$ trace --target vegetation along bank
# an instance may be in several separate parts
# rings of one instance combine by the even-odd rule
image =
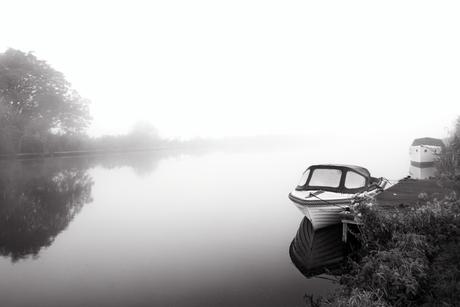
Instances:
[[[305,295],[307,305],[322,306],[460,306],[460,200],[459,196],[460,186],[460,116],[440,157],[435,163],[435,180],[438,185],[449,190],[448,194],[432,193],[424,191],[413,191],[417,196],[416,205],[400,210],[389,210],[378,205],[374,206],[360,205],[357,210],[363,215],[363,225],[356,234],[361,243],[361,247],[358,252],[359,257],[353,261],[348,261],[349,265],[340,279],[341,286],[338,291],[327,298],[316,297]]]

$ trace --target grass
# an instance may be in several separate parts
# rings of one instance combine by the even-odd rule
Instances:
[[[306,302],[312,306],[328,306],[332,307],[355,306],[460,306],[460,200],[454,192],[441,200],[430,201],[428,195],[421,193],[418,198],[419,206],[403,214],[380,209],[376,206],[370,206],[362,205],[356,209],[362,214],[364,224],[356,235],[361,242],[360,258],[350,263],[346,274],[341,277],[341,288],[332,298],[324,299],[306,296]]]

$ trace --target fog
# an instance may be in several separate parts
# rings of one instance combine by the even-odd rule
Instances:
[[[414,138],[427,136],[444,138],[459,113],[459,99],[460,43],[457,39],[460,26],[458,2],[386,1],[381,3],[328,1],[315,2],[239,1],[74,1],[11,1],[2,5],[3,16],[0,25],[3,29],[0,52],[10,47],[24,51],[34,51],[36,56],[64,74],[82,96],[93,101],[90,108],[93,120],[88,132],[92,136],[126,133],[138,119],[148,120],[156,126],[164,138],[212,137],[266,134],[305,134],[334,142],[338,140],[356,148],[372,148],[377,152],[385,150],[403,150]]]

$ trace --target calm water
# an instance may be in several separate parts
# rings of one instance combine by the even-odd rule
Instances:
[[[305,168],[314,163],[356,163],[369,168],[375,177],[382,175],[391,179],[406,176],[408,168],[406,152],[396,153],[385,161],[363,152],[338,159],[338,151],[323,149],[310,149],[195,152],[166,152],[21,162],[1,162],[0,167],[0,261],[0,299],[3,306],[305,306],[303,294],[326,295],[338,286],[322,278],[305,278],[290,261],[288,250],[303,217],[286,196],[296,184]]]

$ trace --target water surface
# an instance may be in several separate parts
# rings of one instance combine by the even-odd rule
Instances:
[[[0,297],[4,306],[305,306],[303,294],[326,295],[337,287],[332,282],[319,278],[306,279],[292,264],[289,255],[289,246],[297,231],[303,217],[286,196],[296,184],[305,168],[314,163],[356,163],[369,168],[374,176],[401,177],[407,173],[405,156],[396,159],[390,169],[382,160],[376,161],[367,155],[354,155],[337,161],[337,152],[326,149],[299,149],[221,151],[157,152],[110,156],[51,159],[42,161],[4,162],[0,165],[0,221],[1,248],[0,271]]]

